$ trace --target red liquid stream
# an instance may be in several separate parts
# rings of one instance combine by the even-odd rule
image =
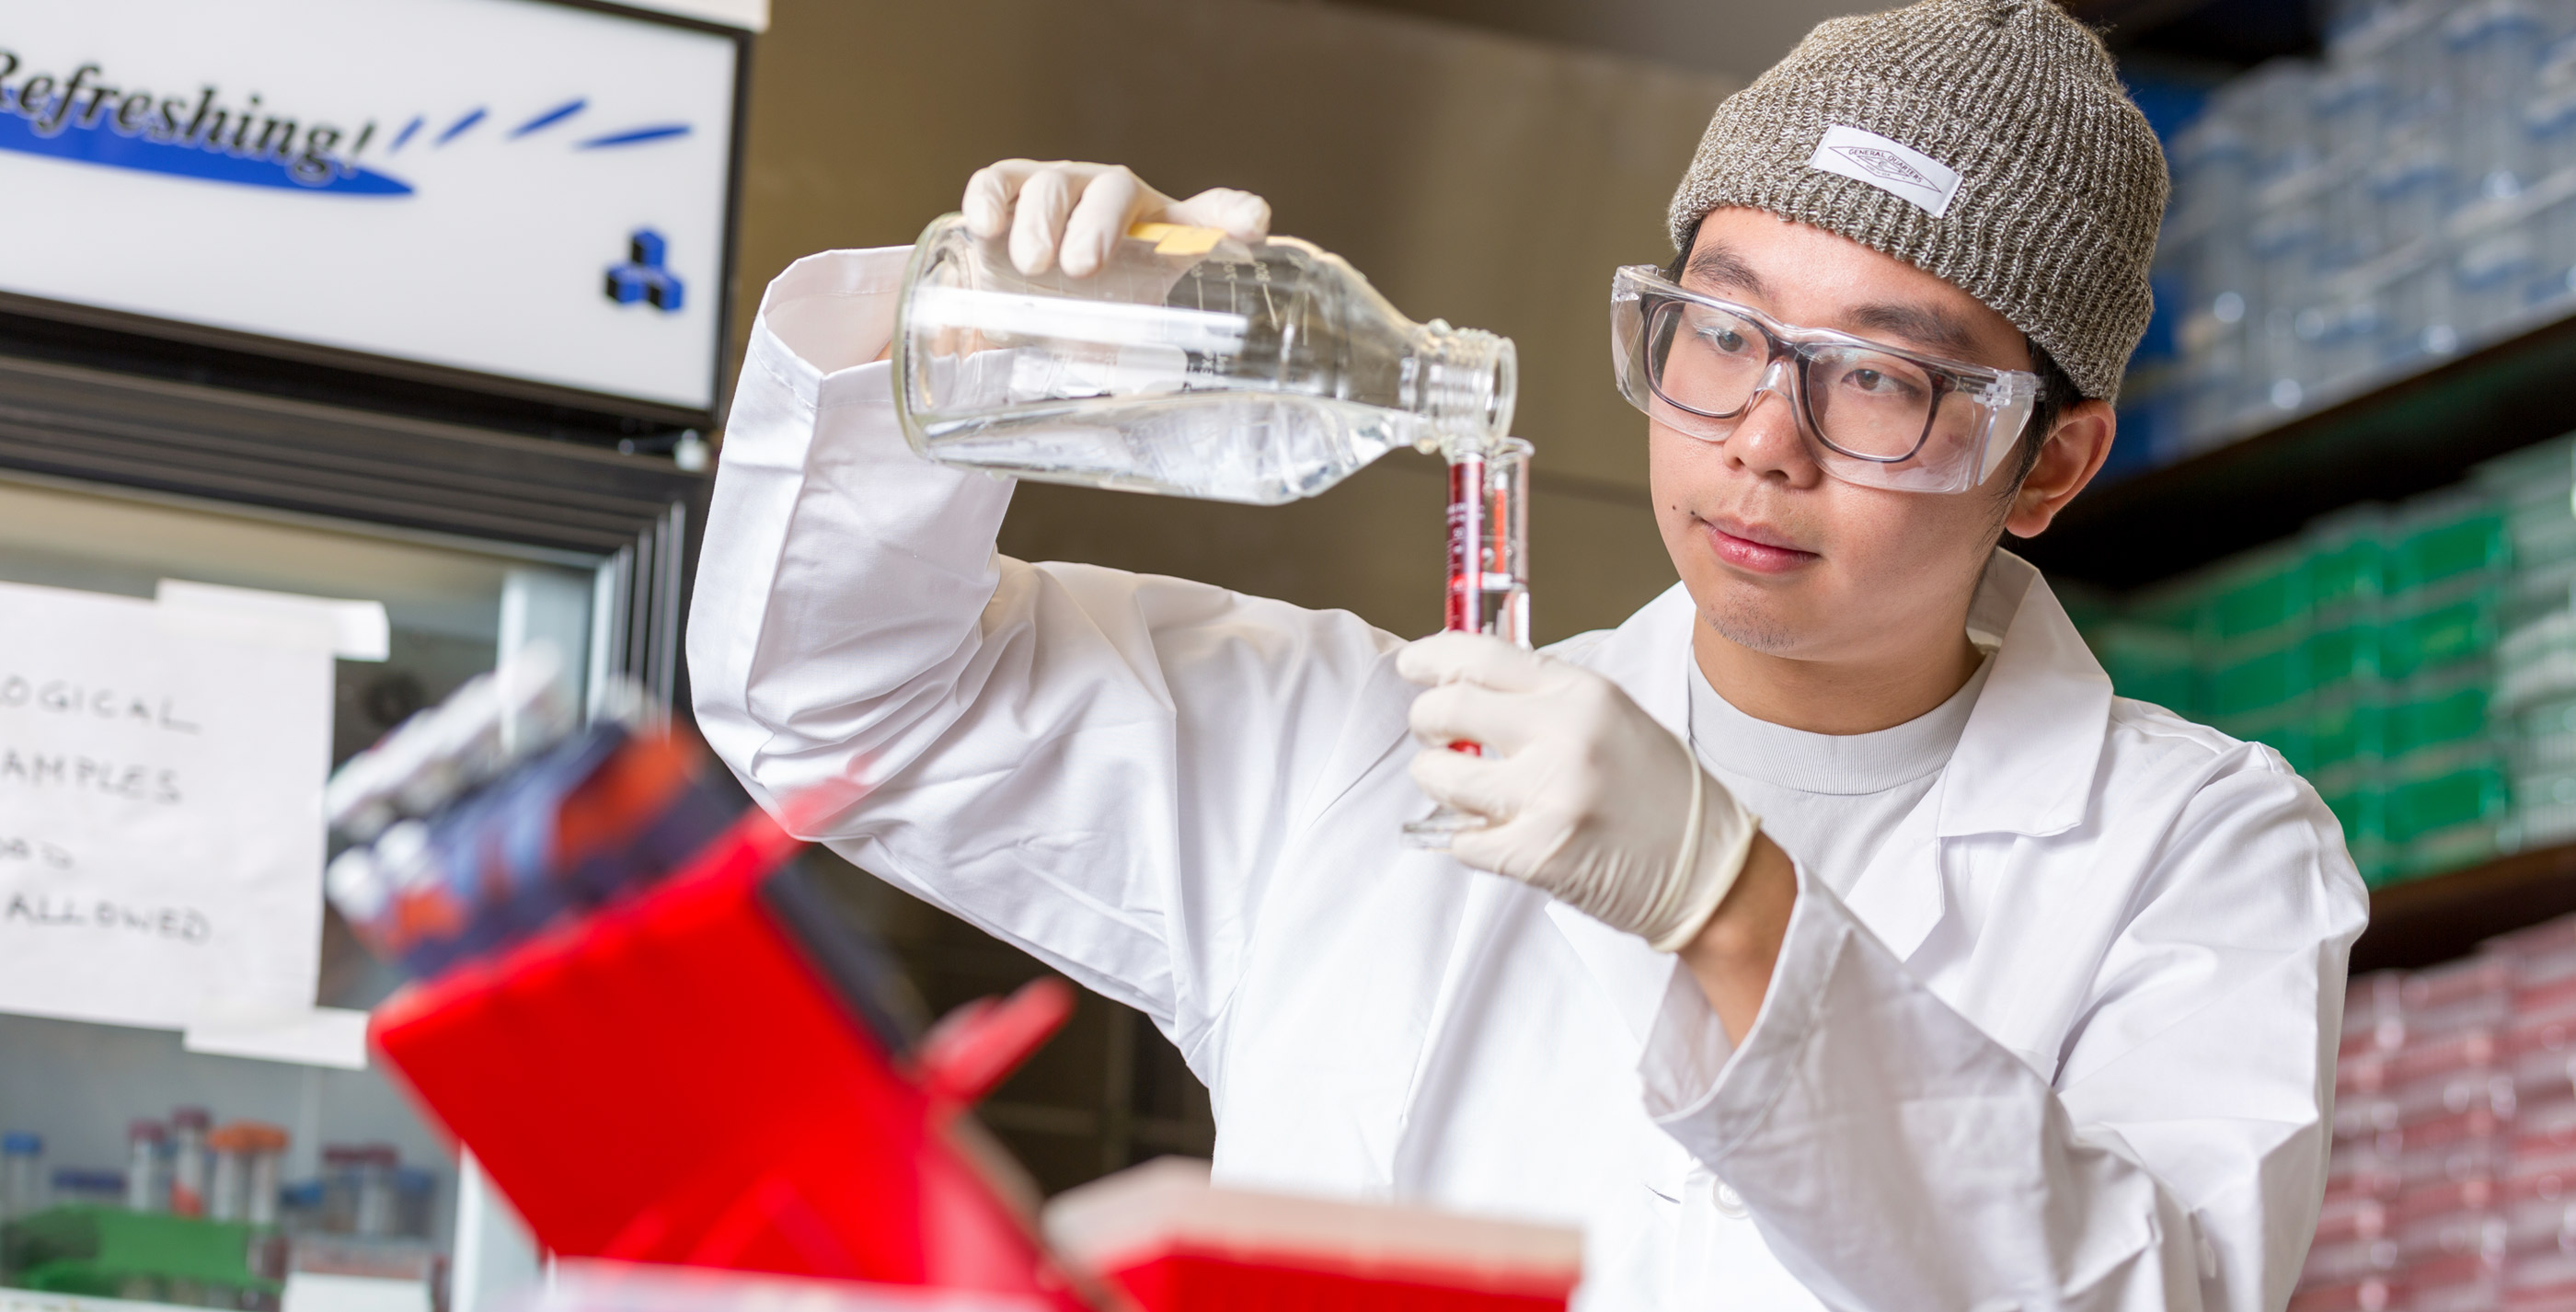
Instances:
[[[1483,503],[1484,461],[1478,454],[1460,454],[1449,465],[1448,542],[1448,578],[1444,625],[1446,631],[1481,632],[1485,630],[1482,547],[1486,534],[1486,509]],[[1478,744],[1462,741],[1449,744],[1452,751],[1481,754]]]
[[[1483,571],[1482,546],[1487,533],[1487,510],[1483,503],[1484,459],[1477,454],[1461,454],[1449,465],[1448,542],[1448,586],[1444,628],[1451,631],[1482,632],[1486,628],[1481,584]]]

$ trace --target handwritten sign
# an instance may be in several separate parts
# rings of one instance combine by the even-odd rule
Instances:
[[[329,765],[333,631],[307,617],[228,613],[73,591],[0,583],[0,1011],[175,1029],[205,1018],[287,1014],[311,1009],[318,966],[323,848],[320,796]]]

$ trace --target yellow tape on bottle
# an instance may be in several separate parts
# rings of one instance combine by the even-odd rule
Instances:
[[[1213,249],[1226,235],[1221,229],[1154,222],[1133,224],[1127,234],[1130,238],[1154,242],[1156,254],[1183,256],[1204,254]]]

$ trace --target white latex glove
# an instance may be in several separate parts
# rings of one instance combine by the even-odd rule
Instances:
[[[1413,761],[1411,775],[1430,798],[1491,822],[1452,837],[1451,853],[1462,862],[1531,884],[1614,928],[1641,935],[1657,950],[1674,951],[1694,940],[1742,871],[1760,822],[1695,760],[1688,747],[1610,681],[1587,669],[1483,635],[1448,632],[1413,642],[1399,656],[1397,670],[1410,681],[1431,685],[1411,706],[1410,728],[1429,747]],[[1481,743],[1485,756],[1449,750],[1448,743]]]
[[[1248,243],[1266,238],[1271,210],[1263,198],[1247,192],[1217,187],[1178,202],[1147,185],[1125,166],[1064,161],[1050,162],[1011,159],[978,170],[969,180],[961,207],[973,235],[988,239],[1009,233],[1012,262],[1023,274],[1036,275],[1059,263],[1066,274],[1085,278],[1104,265],[1118,240],[1136,223],[1155,222],[1217,229]]]

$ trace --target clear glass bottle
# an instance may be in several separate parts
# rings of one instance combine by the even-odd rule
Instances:
[[[915,246],[899,305],[894,347],[897,411],[915,449],[941,462],[1033,479],[1267,505],[1317,494],[1396,446],[1438,451],[1487,448],[1507,434],[1517,391],[1513,343],[1492,333],[1407,321],[1346,262],[1305,242],[1278,236],[1250,246],[1207,229],[1140,225],[1094,276],[1021,275],[1002,242],[974,239],[959,215],[934,221]]]

